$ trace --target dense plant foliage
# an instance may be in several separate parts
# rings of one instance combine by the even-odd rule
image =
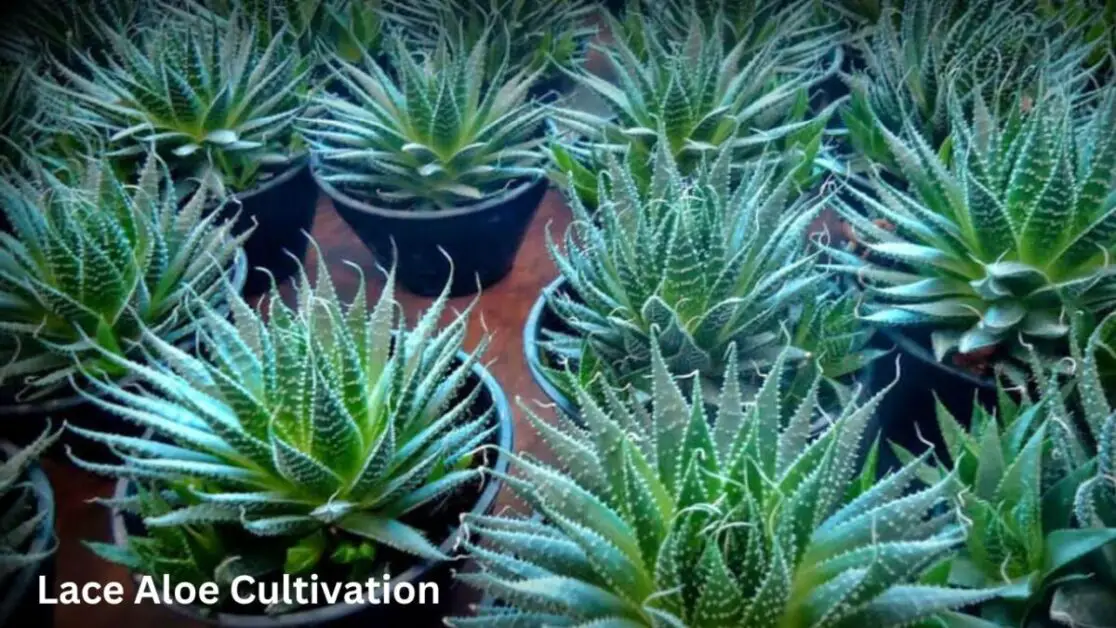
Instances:
[[[165,166],[154,155],[148,157],[135,186],[115,176],[104,162],[93,161],[72,177],[78,182],[70,185],[40,168],[38,177],[14,175],[0,183],[0,206],[13,232],[0,235],[0,380],[15,400],[33,400],[55,393],[81,372],[117,377],[125,374],[108,356],[136,355],[135,345],[143,331],[174,344],[190,338],[198,312],[191,303],[205,303],[209,308],[223,309],[219,278],[231,273],[245,235],[231,236],[231,222],[220,222],[216,213],[202,214],[210,195],[206,186],[197,190],[180,210]]]
[[[48,427],[42,434],[28,445],[11,453],[0,449],[0,620],[9,615],[17,602],[7,592],[14,589],[13,580],[22,570],[33,567],[50,556],[56,548],[55,539],[42,548],[32,547],[35,537],[40,534],[42,527],[52,513],[40,509],[40,497],[26,475],[29,466],[35,462],[38,456],[56,441],[61,432],[54,432]]]
[[[949,137],[952,120],[949,110],[949,98],[963,98],[963,106],[971,107],[971,97],[977,95],[995,107],[1006,108],[1037,97],[1042,80],[1071,94],[1078,92],[1091,80],[1091,74],[1083,65],[1089,51],[1071,32],[1052,37],[1050,25],[1021,3],[1008,0],[907,0],[900,11],[885,7],[883,16],[867,37],[859,38],[853,50],[863,62],[864,68],[844,77],[851,89],[851,100],[842,114],[850,142],[863,160],[857,167],[883,166],[899,177],[904,173],[885,136],[886,132],[900,133],[910,123],[935,150]]]
[[[624,28],[611,17],[608,25],[616,40],[600,50],[616,78],[614,84],[583,69],[571,74],[581,86],[599,96],[608,106],[609,114],[594,114],[570,107],[555,108],[552,115],[558,126],[577,133],[576,141],[552,141],[550,149],[556,181],[577,191],[584,204],[596,206],[597,175],[605,166],[604,154],[630,154],[640,191],[646,191],[651,179],[651,160],[658,142],[664,141],[684,174],[691,174],[703,160],[711,159],[720,149],[730,149],[734,166],[779,151],[785,158],[783,165],[793,170],[801,186],[814,181],[817,170],[814,160],[822,150],[822,137],[826,121],[838,103],[817,114],[809,112],[809,89],[837,68],[820,60],[821,52],[834,46],[834,36],[818,32],[801,43],[793,39],[800,36],[793,22],[757,47],[745,38],[728,48],[720,29],[710,32],[695,15],[688,24],[685,39],[670,39],[651,18],[639,17],[639,28]]]
[[[396,69],[395,76],[369,56],[359,66],[335,58],[335,79],[350,92],[348,98],[330,93],[316,100],[321,114],[303,120],[306,134],[318,162],[321,179],[363,200],[390,206],[405,202],[420,210],[444,209],[475,202],[520,181],[544,175],[541,128],[544,111],[528,97],[528,90],[540,71],[509,71],[508,58],[489,74],[485,69],[490,43],[483,37],[474,44],[446,35],[434,51],[420,55],[400,40],[392,57]]]
[[[987,599],[991,591],[947,588],[922,582],[965,538],[951,511],[935,512],[957,494],[953,477],[920,488],[918,460],[876,483],[873,453],[862,466],[856,461],[879,397],[846,408],[816,440],[807,437],[816,408],[809,398],[796,408],[789,423],[783,422],[780,359],[773,364],[760,391],[747,403],[732,376],[715,402],[716,416],[707,416],[700,392],[687,401],[657,347],[653,348],[653,407],[623,401],[618,391],[609,388],[607,404],[598,405],[584,389],[579,395],[585,430],[563,423],[552,425],[528,411],[527,416],[554,450],[561,467],[519,456],[514,463],[520,475],[503,478],[544,518],[536,522],[507,516],[466,518],[470,552],[483,571],[458,577],[492,595],[499,603],[478,608],[478,617],[451,620],[453,626],[612,624],[626,626],[906,626],[937,617],[940,625],[964,625],[952,610]],[[727,369],[738,368],[732,349]]]
[[[1053,355],[1067,355],[1068,314],[1080,309],[1100,316],[1113,308],[1109,255],[1115,243],[1111,239],[1116,165],[1116,90],[1107,90],[1099,105],[1084,112],[1072,106],[1070,99],[1056,92],[1025,110],[1018,103],[1006,108],[989,105],[977,95],[972,116],[964,117],[955,99],[952,108],[951,157],[937,155],[910,124],[902,137],[885,131],[888,144],[901,163],[910,193],[878,177],[873,183],[875,196],[853,188],[849,192],[872,214],[889,224],[870,221],[852,203],[840,202],[838,206],[872,255],[866,260],[850,253],[834,251],[840,268],[868,283],[867,321],[890,326],[932,325],[933,347],[939,359],[952,352],[999,350],[1020,357],[1023,343],[1036,342],[1047,346]]]
[[[856,321],[853,300],[818,298],[829,293],[825,275],[814,269],[814,256],[807,253],[807,232],[822,206],[821,199],[795,195],[793,179],[776,164],[756,162],[741,168],[741,184],[731,185],[731,150],[724,149],[692,178],[685,178],[663,142],[655,155],[651,188],[639,191],[631,155],[623,165],[614,158],[600,178],[601,201],[594,218],[575,195],[570,200],[576,220],[565,235],[563,251],[551,240],[550,251],[566,284],[566,291],[552,296],[549,303],[572,333],[551,332],[542,347],[556,358],[555,380],[568,389],[568,377],[561,372],[561,362],[590,362],[613,382],[646,388],[652,342],[659,343],[671,372],[683,376],[695,370],[714,383],[723,376],[728,347],[736,344],[746,374],[769,366],[791,340],[797,361],[812,358],[832,383],[865,365],[872,353],[862,351],[866,334]]]
[[[254,25],[232,17],[225,23],[168,17],[146,25],[134,34],[110,32],[111,53],[104,62],[82,51],[74,52],[82,67],[74,70],[59,64],[57,68],[62,78],[45,80],[43,97],[53,99],[51,106],[67,120],[94,129],[109,146],[105,156],[130,163],[153,147],[180,181],[200,178],[220,194],[245,191],[304,154],[299,136],[294,132],[294,120],[303,112],[309,88],[307,60],[277,37],[262,42]]]
[[[375,307],[368,313],[363,288],[349,304],[341,304],[327,270],[322,266],[313,285],[303,273],[293,309],[283,303],[276,289],[269,297],[266,322],[230,289],[232,322],[210,311],[198,333],[201,354],[195,357],[148,333],[144,336],[154,361],[148,366],[106,353],[105,357],[146,385],[137,392],[91,377],[92,401],[153,431],[154,439],[138,439],[80,428],[76,432],[119,449],[125,456],[118,466],[74,460],[88,470],[187,488],[195,503],[174,503],[168,512],[143,520],[148,529],[218,523],[241,528],[255,536],[278,537],[277,546],[291,545],[299,560],[291,564],[304,572],[335,558],[337,532],[422,558],[446,559],[438,543],[402,519],[409,513],[432,508],[439,500],[478,478],[472,451],[493,439],[495,408],[477,401],[483,387],[472,372],[483,346],[468,354],[461,352],[468,312],[460,314],[441,330],[436,327],[447,302],[444,293],[410,330],[400,318],[391,275]]]

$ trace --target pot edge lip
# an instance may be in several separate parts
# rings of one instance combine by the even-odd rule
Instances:
[[[0,415],[11,416],[22,416],[48,413],[63,410],[68,410],[80,406],[88,401],[87,397],[79,393],[74,393],[59,397],[52,397],[40,402],[31,402],[8,404],[0,403]],[[243,247],[239,247],[233,263],[231,284],[236,288],[238,294],[242,292],[246,284],[248,269],[248,262]]]
[[[909,355],[913,358],[947,374],[960,379],[983,390],[995,390],[996,382],[994,378],[977,376],[962,370],[952,365],[944,363],[936,359],[923,345],[911,338],[902,329],[881,327],[876,331],[895,344],[901,352]]]
[[[229,628],[288,628],[317,625],[321,622],[332,621],[376,606],[339,603],[272,617],[265,615],[243,615],[224,612],[206,616],[187,606],[172,604],[162,605],[175,613],[207,625]],[[476,361],[471,369],[491,396],[498,418],[498,454],[489,469],[505,474],[510,464],[510,453],[514,451],[515,422],[507,397],[498,381],[485,366]],[[486,486],[467,513],[471,514],[484,513],[491,509],[504,483],[491,475]],[[443,562],[429,560],[416,563],[390,580],[391,584],[417,581],[434,568],[453,564],[454,560]],[[114,508],[109,517],[112,543],[119,546],[126,543],[127,535],[122,514]],[[463,526],[457,526],[438,547],[443,552],[453,548],[463,535]],[[124,495],[130,480],[121,478],[114,485],[113,498]],[[439,605],[447,604],[447,599],[440,599]],[[134,581],[138,574],[128,572]],[[463,351],[457,355],[464,357]]]
[[[239,202],[245,203],[286,183],[299,176],[304,169],[309,169],[311,161],[309,151],[305,151],[291,161],[289,165],[275,176],[264,181],[245,191],[236,191],[230,193],[226,202],[231,203]]]
[[[526,364],[536,386],[554,403],[558,410],[565,414],[573,421],[580,424],[582,420],[575,403],[555,386],[544,374],[539,356],[540,350],[537,337],[542,331],[542,317],[547,305],[547,297],[560,289],[566,282],[565,277],[560,275],[543,287],[531,308],[523,328],[523,351]]]
[[[421,212],[407,209],[391,209],[374,206],[366,202],[355,199],[321,177],[316,167],[317,159],[313,158],[311,162],[311,175],[318,186],[330,199],[339,213],[346,210],[381,218],[405,220],[427,221],[452,218],[477,214],[496,209],[511,201],[518,199],[526,195],[534,188],[540,185],[544,187],[541,197],[545,194],[550,182],[548,177],[540,175],[531,180],[527,180],[513,188],[503,190],[496,194],[489,196],[474,204],[442,210]]]
[[[37,512],[47,512],[39,526],[28,551],[41,551],[47,549],[57,537],[55,530],[57,511],[55,496],[48,476],[38,461],[31,461],[24,473],[36,494]],[[0,620],[8,619],[7,614],[12,612],[18,605],[18,600],[22,599],[33,586],[35,576],[41,572],[44,563],[56,560],[57,543],[49,556],[16,572],[14,585],[10,592],[11,597],[0,596]],[[0,456],[5,458],[20,449],[14,444],[0,439]]]

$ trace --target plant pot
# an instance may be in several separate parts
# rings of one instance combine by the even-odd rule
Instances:
[[[279,284],[297,271],[299,261],[304,259],[308,244],[307,234],[311,230],[317,207],[318,191],[307,159],[248,192],[234,194],[221,210],[222,219],[230,219],[237,215],[234,233],[239,234],[255,226],[255,230],[243,245],[249,271],[242,292],[249,297],[264,293],[272,286],[268,272]]]
[[[511,269],[528,227],[548,187],[548,181],[544,176],[527,182],[473,205],[438,211],[416,211],[376,207],[349,197],[314,173],[319,185],[333,201],[337,211],[372,252],[377,262],[385,268],[395,267],[397,281],[407,290],[421,296],[437,296],[451,278],[450,296],[472,294],[503,279]]]
[[[48,558],[9,575],[12,588],[0,592],[0,627],[11,626],[40,626],[48,628],[54,624],[54,606],[38,604],[39,577],[45,577],[48,592],[53,590],[55,570],[55,553]],[[40,466],[33,464],[25,471],[26,479],[37,496],[37,511],[46,513],[35,532],[28,550],[32,552],[43,552],[55,545],[55,506],[54,497],[48,478]],[[18,451],[16,446],[0,441],[0,459],[5,459]]]
[[[337,628],[408,625],[417,627],[442,626],[442,618],[448,613],[451,602],[453,579],[451,562],[423,561],[390,579],[392,588],[403,582],[412,583],[417,593],[419,583],[437,583],[439,604],[383,605],[339,604],[312,608],[276,616],[228,613],[204,614],[196,607],[170,604],[163,605],[176,613],[207,625],[231,628],[288,628],[308,626],[326,626]],[[485,368],[478,364],[473,366],[473,373],[483,386],[477,401],[495,406],[499,427],[491,445],[499,445],[500,451],[490,469],[502,473],[507,471],[509,459],[505,452],[512,451],[514,425],[510,406],[499,384]],[[477,496],[468,511],[474,514],[487,514],[492,512],[501,483],[487,474],[483,485],[476,489]],[[114,511],[111,523],[113,542],[119,546],[127,545],[129,533],[142,533],[143,525],[137,518]],[[462,533],[460,527],[455,527],[438,547],[442,552],[453,555]],[[125,497],[133,491],[129,480],[123,479],[116,484],[115,497]],[[460,514],[451,512],[455,525],[460,519]]]
[[[543,330],[548,329],[558,331],[571,332],[569,328],[547,304],[547,297],[563,290],[566,282],[565,277],[558,277],[545,287],[533,305],[528,315],[522,334],[525,360],[534,382],[562,413],[578,424],[582,423],[577,404],[562,392],[550,379],[547,375],[542,362],[542,348],[539,344],[543,337]]]
[[[996,406],[996,384],[993,378],[979,376],[937,360],[929,349],[929,335],[928,331],[881,329],[878,336],[896,347],[899,356],[897,365],[895,360],[881,359],[872,373],[870,390],[873,394],[899,379],[883,399],[876,413],[881,423],[881,446],[889,441],[917,454],[932,448],[941,460],[950,460],[937,422],[935,399],[939,400],[963,426],[969,426],[974,400],[990,410]],[[898,464],[889,447],[881,447],[881,469],[894,468]]]
[[[141,436],[143,432],[141,428],[112,414],[81,395],[74,393],[32,402],[8,404],[0,402],[0,439],[7,440],[24,447],[41,435],[48,422],[57,427],[64,421],[72,425],[89,430],[112,432],[128,436]],[[106,445],[88,440],[68,430],[46,451],[45,455],[65,461],[70,460],[65,452],[69,449],[79,458],[92,462],[115,462],[119,460]],[[241,252],[235,258],[231,280],[233,286],[243,286],[247,269],[246,256]],[[179,346],[192,351],[192,339],[181,342]]]

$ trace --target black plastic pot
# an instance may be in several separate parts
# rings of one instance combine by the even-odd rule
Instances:
[[[0,592],[0,627],[32,626],[48,628],[54,624],[54,606],[38,604],[39,577],[45,577],[47,591],[53,591],[55,568],[55,553],[33,566],[26,567],[9,576],[12,587],[8,590]],[[54,496],[47,476],[39,466],[34,464],[26,470],[26,478],[37,497],[37,512],[46,513],[35,532],[28,551],[41,552],[51,549],[56,543],[55,530],[55,507]],[[0,460],[16,453],[18,448],[11,444],[0,441]]]
[[[881,359],[872,373],[870,388],[873,393],[886,387],[898,378],[894,386],[883,399],[876,413],[881,424],[881,443],[889,441],[917,454],[932,448],[941,459],[948,460],[948,453],[937,422],[935,398],[939,400],[962,425],[969,426],[974,401],[990,409],[996,405],[996,385],[993,379],[978,376],[937,360],[929,348],[929,332],[922,330],[897,331],[892,329],[883,329],[877,334],[881,339],[894,345],[899,355],[899,360]],[[888,447],[881,447],[881,468],[895,468],[897,461]]]
[[[564,277],[559,277],[546,286],[533,305],[528,315],[522,334],[525,360],[533,380],[536,384],[564,415],[580,424],[581,420],[577,405],[556,386],[547,375],[542,364],[542,348],[538,343],[543,339],[543,329],[568,332],[572,331],[547,304],[548,297],[564,289],[565,281]]]
[[[57,427],[64,421],[72,425],[89,430],[112,432],[128,436],[140,436],[143,430],[130,422],[114,415],[77,393],[26,403],[6,404],[0,398],[0,438],[24,446],[36,439],[44,430],[48,422]],[[79,458],[92,462],[114,462],[119,460],[106,445],[89,440],[67,430],[45,454],[51,457],[68,461],[67,447]],[[231,279],[233,286],[243,286],[247,270],[246,256],[241,252],[234,263]],[[192,349],[192,338],[182,344],[184,349]]]
[[[239,212],[234,230],[239,235],[255,225],[255,230],[244,244],[249,270],[243,291],[246,296],[256,296],[268,290],[272,284],[268,272],[280,283],[296,272],[298,265],[296,261],[304,259],[309,241],[303,232],[309,233],[315,216],[319,193],[307,159],[249,192],[234,194],[220,211],[223,218],[230,219]]]
[[[223,613],[207,616],[193,607],[170,604],[164,606],[177,613],[208,625],[229,628],[289,628],[315,626],[327,626],[331,628],[363,628],[377,626],[410,626],[414,628],[442,626],[442,619],[450,611],[453,583],[453,562],[424,561],[411,567],[391,580],[392,587],[406,581],[414,584],[417,592],[419,583],[437,583],[440,603],[423,605],[365,605],[341,604],[319,607],[276,616]],[[494,442],[501,450],[491,468],[499,472],[507,472],[509,458],[504,452],[512,451],[514,439],[514,422],[506,396],[493,376],[479,364],[473,367],[474,374],[481,381],[483,388],[477,400],[483,403],[486,399],[495,408],[499,426]],[[142,534],[142,522],[114,511],[111,524],[113,541],[119,546],[126,545],[129,534]],[[487,475],[485,483],[469,513],[490,514],[502,483]],[[444,553],[453,555],[463,532],[458,527],[438,547]],[[124,497],[132,493],[130,480],[120,480],[116,485],[115,497]]]
[[[528,227],[549,185],[545,177],[522,183],[507,191],[473,205],[438,211],[417,211],[376,207],[352,198],[314,174],[319,185],[333,201],[338,212],[371,251],[379,264],[387,269],[395,266],[397,279],[406,290],[421,296],[437,296],[450,278],[451,265],[446,256],[452,259],[453,276],[450,291],[451,297],[471,294],[482,288],[492,285],[504,278],[511,269]]]

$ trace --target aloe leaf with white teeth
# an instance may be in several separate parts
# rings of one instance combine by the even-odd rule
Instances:
[[[953,610],[994,597],[995,589],[964,590],[930,583],[930,571],[953,555],[965,537],[949,507],[959,488],[954,476],[923,487],[917,479],[921,459],[876,482],[873,454],[861,465],[857,457],[879,397],[844,407],[838,419],[812,441],[783,421],[780,375],[788,356],[779,357],[752,402],[744,403],[731,378],[718,399],[686,398],[671,375],[660,349],[653,347],[653,402],[650,411],[611,386],[602,405],[585,389],[577,391],[585,428],[566,422],[552,424],[524,410],[557,457],[555,466],[525,456],[515,459],[516,475],[504,479],[542,516],[534,521],[510,516],[467,516],[467,548],[481,569],[457,578],[491,595],[494,602],[477,608],[477,616],[450,619],[457,628],[524,625],[724,628],[861,626],[962,625]],[[817,409],[809,406],[801,413],[805,423]],[[737,369],[735,351],[730,351],[729,369]],[[711,417],[704,408],[719,407]]]

